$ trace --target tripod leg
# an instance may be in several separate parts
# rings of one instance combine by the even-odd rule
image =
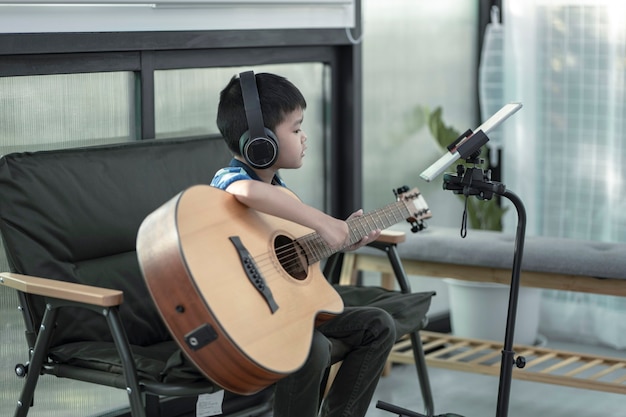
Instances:
[[[415,412],[401,407],[396,406],[392,404],[381,401],[377,401],[376,408],[377,408],[397,414],[398,414],[398,417],[427,417],[427,416]]]

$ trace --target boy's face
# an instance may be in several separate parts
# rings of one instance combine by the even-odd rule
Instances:
[[[284,120],[275,128],[274,132],[278,138],[279,155],[277,160],[273,167],[277,169],[284,168],[298,168],[302,166],[305,153],[307,148],[305,143],[307,139],[305,132],[301,128],[303,121],[303,110],[299,108],[285,115]]]

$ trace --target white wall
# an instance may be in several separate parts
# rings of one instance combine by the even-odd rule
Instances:
[[[0,33],[84,32],[207,30],[322,28],[350,28],[355,26],[355,0],[152,0],[66,0],[59,2],[48,0],[14,0],[12,1],[0,1]]]

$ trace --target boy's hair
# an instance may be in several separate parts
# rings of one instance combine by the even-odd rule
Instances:
[[[263,119],[265,127],[273,131],[284,119],[287,114],[299,108],[306,109],[306,101],[298,88],[285,78],[271,73],[260,73],[255,75]],[[240,155],[239,142],[241,136],[248,130],[248,126],[243,99],[239,76],[235,75],[221,92],[218,106],[216,124],[228,147],[236,155]]]

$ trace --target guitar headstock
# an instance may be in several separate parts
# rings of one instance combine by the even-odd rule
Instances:
[[[433,216],[423,196],[417,187],[409,190],[408,186],[403,186],[394,191],[398,202],[403,202],[408,214],[406,220],[412,225],[411,229],[414,233],[424,229],[426,227],[423,221]]]

